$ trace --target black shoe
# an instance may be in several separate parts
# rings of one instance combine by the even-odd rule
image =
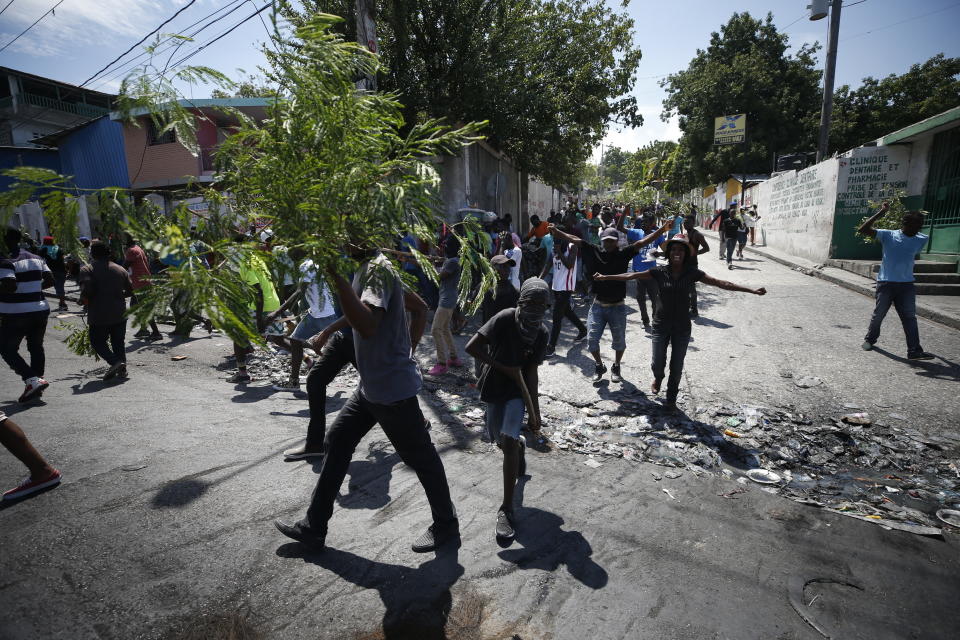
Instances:
[[[158,341],[163,339],[163,338],[162,334],[158,333],[150,333],[146,338],[147,340],[154,341]]]
[[[603,379],[604,374],[607,372],[607,368],[602,364],[595,364],[595,372],[592,381],[595,384],[599,382]]]
[[[147,329],[142,329],[138,331],[134,334],[135,339],[136,338],[143,338],[147,337],[151,335],[150,331]]]
[[[611,368],[611,381],[615,383],[622,383],[623,381],[621,374],[621,368],[619,364],[614,364]]]
[[[274,523],[276,527],[282,534],[307,546],[317,551],[323,550],[325,545],[325,534],[319,534],[304,524],[302,520],[292,524],[279,520],[275,520]]]
[[[238,372],[226,380],[230,383],[239,384],[243,384],[251,382],[252,378],[246,373]]]
[[[424,534],[415,540],[411,547],[412,551],[419,553],[424,553],[436,550],[445,544],[454,540],[459,540],[459,532],[458,525],[455,523],[441,528],[434,524],[430,525]]]
[[[312,458],[323,458],[326,453],[322,450],[316,451],[308,450],[303,446],[286,450],[283,454],[285,461],[294,461]]]
[[[548,344],[545,351],[545,356],[550,356],[554,355],[555,351],[555,347],[554,345],[550,345]]]
[[[502,508],[498,510],[496,522],[496,536],[498,540],[507,541],[512,541],[515,536],[515,531],[513,525],[513,515],[512,511],[507,511]]]
[[[574,343],[578,343],[585,339],[589,333],[585,330],[580,330],[580,331],[577,335],[573,340]]]
[[[911,354],[909,354],[908,357],[909,360],[931,360],[935,358],[935,355],[925,352],[922,351]]]
[[[121,362],[117,362],[109,367],[103,378],[104,381],[110,380],[117,376],[119,371],[123,368],[125,368],[125,363]]]

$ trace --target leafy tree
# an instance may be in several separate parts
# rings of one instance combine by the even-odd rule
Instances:
[[[211,97],[220,99],[239,98],[267,98],[277,96],[278,92],[277,88],[267,85],[265,78],[249,75],[246,79],[238,82],[233,88],[232,92],[216,89],[212,90]]]
[[[819,72],[813,55],[819,48],[818,44],[804,45],[793,55],[787,55],[788,37],[777,31],[770,14],[762,21],[746,13],[735,13],[719,32],[712,32],[709,47],[699,51],[686,69],[667,77],[661,84],[667,92],[662,119],[678,116],[690,172],[697,183],[715,182],[732,173],[767,171],[772,153],[815,148],[820,106]],[[747,116],[747,145],[713,146],[714,117],[744,112]]]
[[[379,88],[398,93],[407,127],[430,116],[453,122],[490,121],[485,133],[491,143],[514,159],[522,170],[538,175],[550,184],[573,184],[583,161],[600,140],[611,121],[635,128],[643,122],[631,93],[641,52],[633,46],[633,22],[623,13],[617,13],[600,0],[395,0],[381,3],[377,17],[379,52],[385,65],[378,76]],[[302,11],[287,5],[285,13],[295,24],[318,10],[348,17],[341,26],[348,38],[354,38],[354,0],[304,0]]]
[[[666,189],[673,155],[678,145],[672,141],[661,141],[657,140],[649,143],[633,154],[627,165],[626,171],[629,184],[634,188],[649,186],[659,189]]]
[[[436,238],[443,221],[438,204],[440,179],[429,158],[454,152],[475,141],[482,124],[469,124],[452,131],[426,118],[403,131],[402,105],[390,94],[356,91],[355,78],[380,71],[378,58],[353,42],[345,42],[330,30],[341,19],[319,13],[300,25],[289,39],[274,32],[266,82],[285,89],[268,108],[265,121],[254,121],[234,111],[239,127],[219,148],[216,157],[219,171],[214,182],[203,194],[216,213],[192,235],[193,213],[182,203],[169,217],[156,215],[150,208],[136,206],[128,195],[115,189],[100,190],[101,200],[114,198],[113,219],[159,257],[174,256],[181,262],[156,278],[132,313],[138,326],[169,308],[200,311],[235,341],[260,340],[247,312],[253,293],[239,276],[238,267],[256,256],[272,263],[274,257],[235,235],[254,219],[270,219],[275,242],[300,251],[315,262],[320,277],[354,272],[358,265],[347,249],[352,246],[365,251],[393,247],[397,233],[408,230],[425,239]],[[122,117],[130,118],[134,108],[146,108],[160,130],[176,130],[179,140],[194,144],[198,115],[179,104],[173,79],[215,78],[227,89],[235,86],[223,75],[205,68],[189,68],[166,72],[143,69],[126,83],[118,102]],[[495,274],[477,249],[488,241],[476,223],[460,225],[452,230],[462,240],[460,257],[465,267],[459,283],[460,304],[473,311],[495,282]],[[0,199],[0,206],[23,202],[39,184],[37,180],[17,186],[14,194]],[[436,279],[436,271],[426,256],[413,252],[426,273]],[[475,296],[473,272],[481,274]],[[203,258],[213,259],[214,268],[207,268]]]
[[[901,75],[892,74],[880,80],[869,77],[864,78],[860,87],[853,89],[848,85],[842,85],[835,91],[830,138],[830,152],[842,152],[879,138],[887,134],[960,105],[960,58],[947,58],[941,53],[920,64],[912,65],[908,71]]]
[[[634,154],[625,151],[615,146],[605,150],[602,160],[602,173],[614,184],[621,184],[625,182],[627,178],[627,166]]]

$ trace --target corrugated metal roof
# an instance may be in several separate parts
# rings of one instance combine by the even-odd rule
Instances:
[[[118,187],[129,188],[130,184],[128,173],[121,125],[106,115],[71,132],[59,140],[59,150],[61,161],[62,173],[73,176],[75,186],[85,189],[97,189],[105,187]]]
[[[61,167],[59,156],[55,150],[25,147],[3,146],[0,150],[0,171],[21,166],[29,166],[45,168],[60,172]],[[0,174],[0,191],[6,191],[14,181],[14,179]]]

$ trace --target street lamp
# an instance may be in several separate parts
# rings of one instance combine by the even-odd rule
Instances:
[[[842,0],[830,0],[831,9],[827,53],[824,77],[824,89],[817,155],[816,162],[820,162],[827,156],[828,150],[829,132],[831,120],[835,71]],[[808,6],[811,21],[819,20],[827,16],[827,8],[828,0],[812,0],[812,4]]]

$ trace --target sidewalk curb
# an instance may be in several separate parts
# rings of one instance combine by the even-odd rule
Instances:
[[[824,267],[807,260],[798,258],[794,259],[772,254],[766,251],[747,245],[745,250],[794,269],[798,269],[807,274],[856,292],[874,299],[874,286],[859,283],[824,271],[823,269],[835,269],[844,273],[850,273],[833,267]],[[954,329],[960,329],[960,317],[942,312],[923,303],[922,298],[918,296],[916,306],[917,315]],[[717,241],[719,237],[715,232],[707,231],[704,235]],[[851,273],[851,276],[868,281],[868,279]]]

